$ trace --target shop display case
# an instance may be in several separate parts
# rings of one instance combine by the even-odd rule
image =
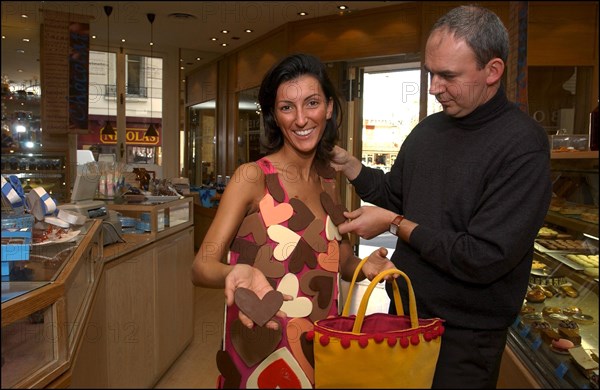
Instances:
[[[523,376],[530,378],[529,383],[532,387],[551,388],[598,388],[598,325],[599,317],[598,300],[598,152],[559,154],[553,153],[552,165],[554,197],[542,228],[534,245],[535,250],[528,294],[525,298],[522,311],[510,330],[507,344],[511,355],[519,361],[515,366],[521,367]],[[567,351],[553,348],[552,340],[558,338],[570,340],[575,347]],[[510,382],[515,372],[501,374],[502,381]],[[543,293],[536,296],[536,289]],[[511,384],[503,383],[502,388]]]
[[[73,241],[32,246],[29,259],[13,265],[10,275],[2,280],[2,388],[43,387],[59,376],[68,368],[69,360],[76,349],[87,312],[101,268],[102,254],[100,220],[90,220],[80,228]]]
[[[121,203],[107,202],[107,208],[118,212],[122,221],[123,229],[123,234],[131,233],[140,234],[146,236],[150,239],[157,240],[193,224],[193,197],[163,196],[153,196],[151,197],[146,197],[146,201],[133,203]],[[132,230],[128,231],[126,226],[130,226]]]
[[[40,186],[60,204],[68,202],[70,195],[69,191],[70,185],[68,174],[68,168],[67,153],[58,151],[56,152],[20,153],[2,153],[1,162],[2,174],[6,176],[11,175],[16,175],[20,180],[25,194],[31,189]]]

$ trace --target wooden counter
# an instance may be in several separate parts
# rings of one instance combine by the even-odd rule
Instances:
[[[90,230],[55,281],[2,304],[2,329],[3,357],[5,361],[5,342],[13,340],[14,345],[25,335],[24,347],[35,347],[41,351],[37,355],[22,353],[18,363],[7,361],[2,365],[3,387],[141,388],[153,386],[192,340],[193,334],[193,285],[190,279],[190,270],[194,255],[193,241],[194,237],[193,213],[189,211],[189,219],[177,222],[173,227],[167,225],[159,232],[123,235],[126,242],[97,247],[102,241],[101,221],[93,221],[94,230]],[[178,216],[184,215],[181,209],[184,199],[153,206],[148,211],[152,213],[175,207]],[[31,315],[43,310],[43,321],[37,334],[31,333]],[[124,213],[146,212],[150,206],[131,205]],[[49,324],[53,330],[52,337],[42,337]],[[188,198],[191,211],[193,198]],[[8,382],[6,374],[15,379]],[[89,268],[82,268],[81,264],[88,264]]]

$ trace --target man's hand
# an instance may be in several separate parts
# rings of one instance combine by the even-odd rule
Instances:
[[[348,222],[344,222],[337,226],[340,234],[344,234],[351,232],[358,234],[362,238],[367,239],[371,239],[388,230],[391,222],[393,221],[397,214],[389,210],[374,206],[363,206],[351,212],[344,212],[344,216],[351,220]]]
[[[360,172],[362,168],[362,163],[356,158],[350,154],[344,149],[336,145],[330,155],[331,165],[336,171],[341,171],[349,180],[353,180],[357,177]]]

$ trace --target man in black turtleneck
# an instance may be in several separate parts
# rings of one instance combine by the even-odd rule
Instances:
[[[344,215],[351,220],[338,226],[340,233],[355,232],[367,240],[389,229],[399,237],[391,262],[410,277],[415,292],[420,318],[439,317],[447,322],[433,384],[433,388],[495,388],[508,329],[519,313],[527,288],[535,237],[544,220],[551,197],[549,146],[545,131],[506,97],[501,81],[508,55],[508,34],[500,19],[487,9],[473,6],[461,6],[450,11],[434,25],[426,44],[424,69],[429,73],[431,81],[430,93],[441,103],[444,111],[427,117],[416,126],[405,140],[389,173],[366,167],[343,149],[335,147],[332,165],[349,179],[362,199],[377,206],[365,206]],[[402,285],[403,303],[407,303],[406,288]]]

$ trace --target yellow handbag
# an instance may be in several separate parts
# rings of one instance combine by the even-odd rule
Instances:
[[[365,258],[356,269],[341,316],[319,320],[314,323],[314,331],[307,334],[307,339],[313,339],[315,388],[430,388],[432,383],[441,345],[441,337],[444,331],[443,320],[439,318],[418,319],[415,295],[409,278],[405,273],[397,269],[388,270],[381,273],[372,280],[363,296],[356,315],[349,316],[352,293],[359,272],[366,260]],[[375,313],[365,316],[368,301],[373,290],[384,277],[395,274],[401,275],[406,280],[409,294],[409,316],[404,315],[399,291],[395,278],[392,283],[397,315],[382,313]]]

